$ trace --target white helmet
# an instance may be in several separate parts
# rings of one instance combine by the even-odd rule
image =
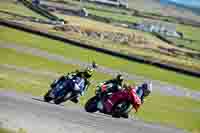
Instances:
[[[141,86],[144,93],[144,96],[148,96],[152,91],[152,83],[151,82],[147,83],[149,82],[144,82]]]

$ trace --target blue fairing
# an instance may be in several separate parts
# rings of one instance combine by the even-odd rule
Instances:
[[[79,86],[80,90],[80,92],[84,92],[85,90],[84,91],[85,87],[85,80],[83,78],[77,77],[75,79],[75,83]]]
[[[72,80],[65,80],[65,81],[58,83],[53,89],[53,94],[55,97],[59,97],[64,95],[65,94],[66,94],[67,89],[72,89],[74,86],[74,84]]]

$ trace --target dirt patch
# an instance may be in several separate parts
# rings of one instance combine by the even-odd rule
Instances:
[[[79,33],[81,36],[90,37],[100,40],[107,40],[112,41],[119,44],[119,43],[122,44],[128,45],[130,46],[136,44],[146,44],[150,43],[146,38],[141,35],[135,34],[134,32],[130,34],[128,34],[117,32],[115,32],[99,31],[92,29],[88,28],[84,28],[77,25],[64,25],[60,26],[55,26],[54,29],[58,31],[62,31],[68,33]]]

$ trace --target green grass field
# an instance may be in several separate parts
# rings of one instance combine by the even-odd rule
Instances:
[[[174,72],[165,70],[152,66],[129,61],[114,57],[104,54],[89,50],[84,49],[66,44],[63,43],[58,41],[54,41],[49,39],[34,35],[25,33],[20,31],[3,27],[0,27],[0,40],[4,41],[5,42],[19,44],[37,48],[48,51],[50,53],[56,53],[63,56],[81,60],[82,61],[88,61],[88,58],[96,60],[98,64],[112,68],[117,69],[130,73],[144,76],[150,78],[167,82],[183,86],[189,88],[198,90],[200,89],[197,83],[200,82],[200,79],[194,77],[188,76]],[[11,33],[16,35],[11,38],[9,36]],[[170,79],[169,77],[170,74]]]
[[[187,44],[181,43],[184,47],[188,48],[186,47],[196,50],[198,50],[199,52],[200,48],[200,39],[198,35],[200,34],[200,28],[189,26],[182,25],[178,25],[177,28],[177,30],[183,32],[184,36],[184,37],[195,41],[192,43]]]
[[[14,65],[20,67],[24,67],[24,66],[38,71],[42,71],[49,72],[47,71],[54,72],[52,73],[63,75],[61,74],[65,73],[72,71],[76,71],[74,70],[79,69],[81,68],[79,66],[71,65],[67,65],[60,62],[47,60],[47,59],[30,55],[15,52],[14,50],[1,48],[0,51],[0,64],[9,64]],[[21,77],[25,77],[26,78],[21,80],[26,80],[27,84],[24,84],[24,82],[20,82],[16,81],[17,77],[18,77],[20,72],[15,72],[11,70],[7,70],[5,71],[2,67],[1,69],[1,73],[0,88],[13,88],[18,89],[23,92],[28,92],[34,95],[38,95],[42,93],[43,92],[39,91],[42,87],[46,93],[48,86],[40,86],[40,85],[44,84],[49,85],[54,79],[54,78],[46,76],[36,75],[32,75],[25,73],[20,73]],[[112,78],[108,75],[105,75],[101,73],[96,72],[95,75],[95,81],[100,81],[100,79],[105,79]],[[11,84],[5,84],[3,83],[7,83],[3,80],[10,80]],[[25,85],[30,84],[29,86],[25,86]],[[14,75],[10,77],[8,75]],[[37,79],[35,80],[37,81],[32,80],[31,79]],[[34,90],[33,92],[30,90]]]
[[[200,121],[199,113],[200,109],[200,102],[193,100],[185,98],[180,98],[165,96],[155,93],[153,93],[147,100],[144,105],[141,109],[142,110],[135,115],[141,119],[147,121],[160,123],[178,127],[178,128],[182,128],[186,129],[190,131],[198,131],[200,130],[198,125]],[[31,73],[18,71],[14,69],[4,68],[0,67],[0,88],[8,89],[19,92],[28,93],[37,96],[43,96],[49,88],[49,84],[54,80],[54,77],[50,77],[47,75],[39,75]],[[8,49],[0,48],[0,64],[6,64],[13,65],[20,68],[26,67],[34,71],[52,72],[60,75],[67,72],[72,71],[80,67],[72,65],[68,65],[58,62],[52,61],[39,57],[26,54],[19,53],[14,50]],[[88,98],[95,94],[94,93],[95,84],[92,84],[89,89],[85,96],[81,98],[81,105],[84,105]],[[108,75],[100,73],[95,73],[93,80],[99,82],[106,79],[112,78]]]
[[[200,132],[199,124],[198,123],[200,122],[200,118],[198,115],[200,110],[199,102],[195,101],[197,102],[192,101],[189,99],[175,97],[169,96],[164,96],[157,94],[155,94],[148,98],[146,102],[139,113],[136,115],[138,116],[142,119],[151,122],[156,121],[162,123],[169,123],[167,124],[171,126],[175,125],[180,128],[184,128],[194,132],[195,130],[199,132]]]
[[[13,1],[15,0],[10,0],[6,1],[2,1],[0,4],[0,10],[5,11],[12,13],[14,13],[25,16],[30,16],[38,18],[46,19],[46,18],[32,11],[24,6],[20,3],[17,4]]]

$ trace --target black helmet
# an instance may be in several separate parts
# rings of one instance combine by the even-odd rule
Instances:
[[[119,82],[123,82],[124,78],[121,74],[119,74],[116,76],[116,80]]]
[[[150,82],[151,83],[144,82],[141,86],[143,90],[145,96],[148,96],[152,91],[152,83]]]

